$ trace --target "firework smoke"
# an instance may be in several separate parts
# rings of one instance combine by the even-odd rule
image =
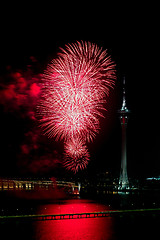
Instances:
[[[94,139],[100,128],[99,118],[103,116],[102,112],[106,97],[109,93],[109,88],[113,86],[116,78],[115,71],[115,66],[106,50],[104,51],[95,44],[88,42],[78,42],[66,45],[65,49],[61,49],[61,51],[55,59],[49,64],[47,69],[44,74],[42,89],[42,98],[39,107],[39,112],[41,116],[41,120],[40,120],[45,132],[49,137],[53,137],[57,140],[63,140],[65,145],[65,165],[67,169],[71,169],[75,172],[86,167],[89,160],[89,155],[86,144]]]

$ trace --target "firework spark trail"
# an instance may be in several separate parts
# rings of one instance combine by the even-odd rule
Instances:
[[[48,66],[43,78],[42,95],[39,112],[42,117],[41,122],[46,134],[50,137],[54,137],[57,140],[63,140],[65,144],[66,163],[66,167],[76,172],[78,168],[82,169],[86,166],[89,160],[89,154],[85,144],[88,142],[92,141],[100,129],[99,118],[103,117],[102,110],[104,110],[103,106],[106,101],[105,99],[109,92],[109,88],[114,86],[114,82],[116,78],[115,71],[115,66],[109,55],[95,44],[88,42],[77,42],[75,43],[66,45],[66,48],[61,50],[56,59],[53,60]]]
[[[80,168],[81,170],[83,169],[87,166],[89,159],[90,156],[87,148],[84,142],[80,139],[76,138],[77,139],[72,139],[72,141],[67,142],[65,145],[65,167],[70,170],[74,171],[76,173]]]

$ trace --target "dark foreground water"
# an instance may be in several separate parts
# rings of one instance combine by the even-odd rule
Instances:
[[[140,215],[129,214],[131,215],[122,216],[86,219],[77,219],[49,221],[18,221],[20,220],[4,221],[0,221],[0,239],[11,240],[13,239],[18,240],[70,240],[76,239],[93,240],[115,240],[150,239],[150,240],[158,238],[160,229],[160,217],[158,214]],[[30,203],[24,201],[18,202],[10,202],[10,206],[3,203],[1,205],[1,215],[5,215],[7,211],[11,214],[15,213],[20,214],[22,213],[27,214],[49,214],[87,212],[103,211],[111,209],[121,208],[137,208],[142,206],[155,207],[153,206],[159,207],[160,197],[154,198],[143,196],[120,196],[109,196],[105,199],[96,201],[85,199],[76,199],[62,200],[57,202],[43,203],[38,202]]]

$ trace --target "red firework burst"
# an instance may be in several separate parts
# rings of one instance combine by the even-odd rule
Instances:
[[[84,167],[87,165],[89,158],[88,152],[84,143],[92,141],[99,130],[100,126],[99,121],[99,117],[103,115],[101,110],[105,108],[103,106],[106,101],[105,99],[109,92],[109,88],[113,86],[116,78],[115,71],[115,66],[106,50],[104,51],[95,44],[88,42],[75,42],[77,43],[66,45],[66,49],[61,49],[61,51],[58,55],[51,63],[44,74],[42,90],[42,100],[40,104],[40,113],[42,116],[41,122],[46,134],[50,137],[54,137],[57,139],[64,140],[65,146],[65,152],[67,156],[67,167],[75,171]],[[81,146],[82,150],[77,151],[77,146]]]
[[[82,140],[78,139],[72,139],[72,141],[67,142],[65,145],[65,157],[64,166],[69,170],[71,170],[75,172],[76,173],[80,168],[81,170],[83,169],[87,166],[89,159],[90,156],[88,152],[87,148],[85,144]]]

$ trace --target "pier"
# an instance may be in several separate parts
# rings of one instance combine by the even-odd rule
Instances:
[[[60,220],[73,219],[92,218],[106,217],[121,216],[128,214],[160,214],[160,208],[157,208],[153,209],[142,209],[124,210],[113,210],[102,212],[81,213],[77,213],[61,214],[56,214],[38,215],[25,215],[7,216],[0,216],[0,221],[7,220],[38,220],[42,221],[47,220]]]

